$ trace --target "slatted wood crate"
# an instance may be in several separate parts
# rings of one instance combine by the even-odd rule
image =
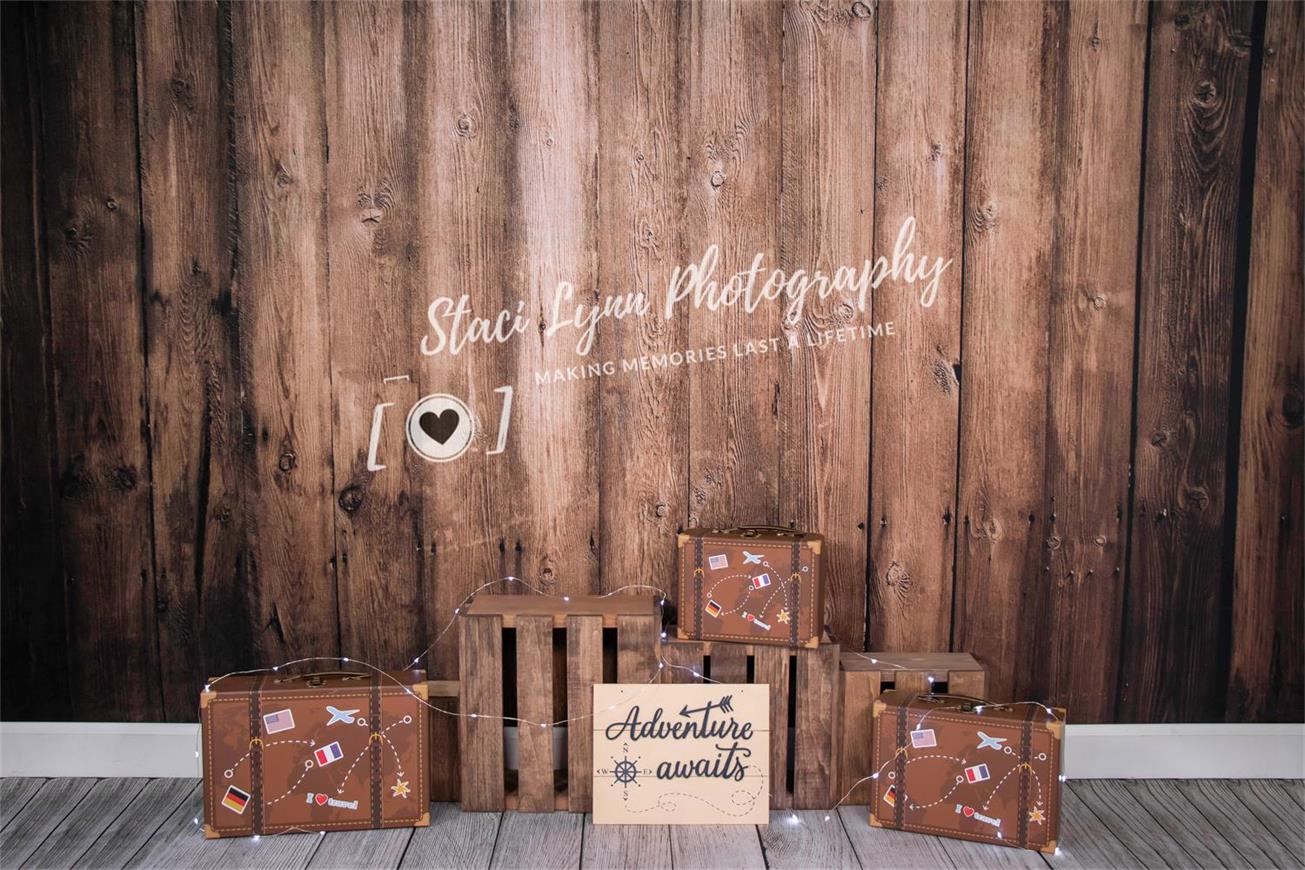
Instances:
[[[674,639],[663,642],[664,660],[693,670],[668,669],[667,680],[677,682],[703,682],[693,671],[720,682],[770,684],[771,808],[823,809],[834,805],[838,780],[840,705],[839,677],[840,645],[825,640],[816,649],[793,649],[772,646],[690,641]]]
[[[841,656],[840,678],[842,702],[841,755],[838,796],[846,794],[858,780],[871,774],[871,708],[881,692],[892,688],[923,692],[946,692],[983,698],[986,690],[986,670],[968,653],[867,653],[843,652]],[[846,802],[850,804],[869,804],[874,783],[864,782],[856,786]]]
[[[657,673],[660,620],[656,599],[642,596],[576,597],[486,595],[473,601],[459,620],[459,708],[460,800],[463,810],[547,812],[556,809],[587,813],[592,807],[592,738],[588,718],[592,713],[592,685],[602,682],[648,683]],[[567,728],[566,771],[555,771],[553,724],[519,726],[516,771],[510,775],[505,769],[504,737],[505,714],[543,724],[586,716]],[[605,645],[604,633],[614,634]]]

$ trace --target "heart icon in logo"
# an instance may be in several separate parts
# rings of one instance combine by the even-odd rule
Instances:
[[[328,795],[323,793],[319,793],[315,795],[315,800],[318,805],[325,805],[328,799]]]
[[[460,415],[454,408],[448,408],[438,414],[434,412],[426,412],[420,415],[418,422],[421,429],[431,438],[441,444],[446,443],[451,436],[455,433],[461,421]]]
[[[963,808],[963,812],[966,817],[973,817],[975,811],[972,807],[966,806]]]

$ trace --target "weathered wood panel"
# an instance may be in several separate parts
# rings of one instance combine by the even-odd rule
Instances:
[[[39,56],[43,126],[43,214],[50,301],[50,344],[54,368],[54,441],[58,478],[58,503],[72,693],[77,717],[119,720],[159,718],[161,711],[151,525],[151,478],[141,264],[141,235],[137,165],[133,15],[129,6],[88,3],[39,10],[43,36]]]
[[[685,261],[682,227],[686,194],[679,86],[682,59],[678,51],[690,8],[685,4],[642,1],[598,4],[598,213],[602,219],[598,239],[597,286],[612,293],[643,293],[654,309],[675,268]],[[600,398],[602,425],[598,430],[600,530],[598,537],[601,583],[605,591],[639,581],[670,590],[675,568],[675,535],[687,516],[688,449],[684,434],[689,424],[688,375],[685,366],[642,369],[635,373],[619,372],[603,381]],[[688,340],[688,315],[681,312],[666,321],[656,314],[598,331],[595,360],[641,360],[684,350]]]
[[[702,262],[709,245],[719,247],[719,261],[712,278],[723,283],[733,273],[749,270],[755,257],[762,254],[773,267],[778,244],[780,193],[782,7],[778,4],[730,0],[690,5],[681,26],[682,86],[683,154],[687,187],[684,264]],[[782,365],[778,306],[771,304],[749,316],[738,308],[689,309],[689,347],[705,354],[706,348],[722,348],[726,355],[751,341],[758,354],[689,365],[689,524],[730,526],[776,522],[779,518],[780,420]]]
[[[420,75],[411,87],[416,101],[408,107],[419,134],[420,152],[406,157],[417,164],[421,232],[414,283],[423,293],[422,312],[438,297],[469,298],[482,316],[512,305],[521,294],[516,261],[521,258],[520,187],[515,178],[515,143],[521,131],[505,74],[509,50],[503,4],[487,7],[474,1],[408,7],[412,28],[423,47],[439,45],[442,52],[420,51]],[[471,449],[455,462],[422,463],[421,547],[424,602],[434,636],[469,592],[487,581],[507,576],[527,576],[522,560],[524,535],[514,500],[525,469],[518,454],[519,440],[511,437],[507,453],[486,455],[495,445],[496,429],[481,433]],[[425,356],[416,348],[409,350],[416,364],[411,374],[420,395],[447,393],[468,403],[484,423],[496,419],[503,399],[496,388],[517,384],[515,346],[493,344],[454,355],[447,352]],[[426,663],[431,674],[450,675],[456,670],[456,639],[451,631],[440,639]],[[385,425],[401,427],[408,411],[397,398]]]
[[[1071,5],[1063,26],[1055,96],[1054,217],[1048,332],[1046,476],[1041,512],[1044,519],[1040,576],[1026,578],[1040,595],[1035,680],[1019,698],[1035,696],[1072,709],[1074,722],[1111,721],[1115,708],[1118,661],[1102,651],[1118,650],[1123,608],[1132,406],[1124,400],[1132,385],[1137,247],[1136,222],[1140,192],[1141,128],[1148,8],[1143,2]]]
[[[517,619],[516,638],[517,666],[517,716],[524,721],[518,724],[518,809],[523,812],[552,812],[554,808],[554,769],[553,746],[553,714],[553,620],[547,616],[522,616]]]
[[[249,602],[228,614],[234,622],[249,621],[252,647],[244,656],[269,664],[300,656],[339,655],[334,532],[327,243],[325,204],[326,160],[322,7],[272,4],[232,7],[234,118],[239,263],[234,294],[240,315],[241,385],[244,392],[244,437],[253,444],[242,477],[247,538],[241,581]]]
[[[136,6],[138,124],[140,129],[141,186],[150,432],[154,492],[153,531],[164,708],[167,719],[187,720],[195,716],[197,680],[250,666],[243,653],[252,643],[251,623],[233,616],[246,607],[246,590],[238,583],[245,515],[240,496],[241,462],[246,446],[242,433],[238,313],[232,290],[235,261],[232,239],[233,195],[228,160],[231,114],[229,24],[215,3],[161,3]]]
[[[1134,507],[1118,715],[1124,721],[1221,720],[1226,692],[1229,621],[1223,614],[1230,603],[1227,461],[1230,433],[1232,351],[1239,209],[1242,195],[1242,158],[1253,6],[1216,3],[1191,6],[1163,3],[1152,9],[1144,203],[1139,290],[1143,302],[1138,320]]]
[[[424,307],[414,282],[413,257],[421,231],[416,166],[410,156],[419,149],[419,129],[409,112],[418,102],[408,94],[426,48],[407,28],[402,5],[335,4],[324,8],[326,75],[325,119],[331,153],[326,179],[328,225],[330,357],[333,426],[335,555],[338,579],[341,644],[354,656],[392,668],[425,647],[420,567],[421,490],[416,465],[425,464],[405,446],[403,413],[419,399],[413,379],[387,382],[387,378],[407,374],[419,339],[414,314]],[[393,402],[397,409],[380,429],[373,463],[369,463],[374,407]],[[369,464],[385,464],[384,470],[369,469]]]
[[[874,250],[891,251],[904,220],[914,218],[919,249],[953,262],[941,278],[931,307],[921,306],[919,294],[891,284],[873,298],[873,320],[894,322],[897,337],[874,343],[872,456],[869,525],[871,570],[868,649],[947,650],[951,639],[953,562],[955,555],[958,416],[960,403],[963,215],[968,7],[965,2],[912,3],[895,0],[878,4],[879,65],[877,101],[888,109],[876,117]]]
[[[460,655],[458,739],[461,764],[460,800],[463,809],[469,811],[502,811],[505,799],[503,729],[503,691],[502,618],[497,616],[463,616],[458,622]]]
[[[0,405],[0,467],[4,546],[0,548],[0,631],[4,669],[0,695],[6,718],[62,719],[75,709],[70,693],[67,656],[66,593],[61,572],[62,560],[57,520],[56,459],[54,452],[54,376],[50,343],[50,303],[46,281],[42,210],[41,120],[37,57],[40,47],[32,8],[17,4],[0,6],[0,38],[3,42],[2,113],[6,121],[1,139],[0,176],[3,180],[3,209],[0,213],[0,244],[4,278],[0,291]]]
[[[568,808],[571,813],[584,813],[592,810],[593,756],[592,723],[593,711],[593,685],[603,681],[602,666],[603,651],[601,618],[594,616],[572,616],[567,619],[567,651],[566,660],[568,739],[568,767],[567,786]]]
[[[801,270],[833,276],[841,266],[858,267],[873,255],[876,42],[873,16],[867,6],[855,7],[843,2],[792,2],[784,3],[781,184],[778,260],[788,275]],[[839,293],[820,300],[812,293],[799,320],[781,323],[785,340],[794,344],[779,356],[781,466],[778,493],[782,519],[804,529],[819,530],[827,539],[822,562],[825,586],[836,603],[828,623],[838,641],[862,649],[865,631],[867,485],[870,461],[870,341],[863,339],[840,343],[839,331],[871,320],[871,312],[857,312],[855,298]]]
[[[1044,581],[1042,500],[1046,466],[1048,346],[1054,190],[1052,180],[1057,97],[1052,72],[1064,50],[1059,41],[1065,7],[976,4],[971,7],[969,59],[963,329],[963,366],[958,479],[962,525],[957,549],[953,649],[972,653],[991,669],[989,685],[995,698],[1025,698],[1030,691],[1038,641],[1033,591]]]
[[[555,324],[554,311],[571,312],[575,301],[560,291],[559,282],[570,282],[578,295],[598,286],[594,255],[597,237],[596,193],[597,29],[593,5],[529,0],[507,8],[508,51],[506,69],[511,96],[510,111],[515,128],[514,174],[508,181],[520,190],[519,214],[522,247],[518,250],[511,285],[537,315],[541,331]],[[530,548],[525,554],[524,575],[559,593],[594,592],[598,585],[598,464],[586,437],[600,425],[597,380],[537,385],[535,375],[589,362],[570,340],[574,331],[561,331],[547,341],[522,341],[514,381],[520,394],[521,412],[516,424],[524,433],[550,433],[548,437],[524,437],[515,446],[520,458],[519,478],[498,495],[502,509],[515,513]]]
[[[1303,604],[1301,577],[1305,571],[1305,482],[1303,420],[1305,413],[1305,318],[1302,314],[1302,289],[1305,285],[1301,241],[1305,234],[1305,194],[1302,190],[1305,146],[1305,14],[1299,4],[1271,4],[1268,8],[1262,60],[1246,325],[1238,471],[1231,663],[1227,716],[1230,721],[1298,720],[1305,703],[1305,672],[1301,663]]]

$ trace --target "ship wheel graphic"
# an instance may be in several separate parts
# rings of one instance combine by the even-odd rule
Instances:
[[[628,757],[620,760],[613,759],[614,763],[613,775],[616,782],[625,785],[633,784],[638,785],[637,781],[638,770],[637,763],[638,759],[630,760]]]
[[[596,772],[602,775],[610,775],[612,779],[611,786],[621,785],[622,789],[622,800],[629,800],[629,789],[630,785],[639,786],[638,777],[645,774],[652,774],[651,770],[639,768],[639,758],[629,758],[629,743],[621,745],[623,756],[619,758],[613,756],[611,767],[602,769]]]

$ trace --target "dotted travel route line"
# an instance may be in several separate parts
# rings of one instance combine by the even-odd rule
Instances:
[[[1042,790],[1040,778],[1034,769],[1031,764],[1021,764],[1013,768],[1005,774],[992,790],[982,806],[983,809],[988,809],[991,801],[996,793],[1008,778],[1013,774],[1021,770],[1021,768],[1027,766],[1030,773],[1034,776],[1038,791],[1038,797],[1036,803],[1041,804],[1042,800]]]
[[[961,783],[957,780],[949,790],[935,801],[925,804],[916,804],[905,790],[901,790],[901,796],[903,800],[907,801],[912,809],[927,809],[946,801]],[[907,759],[907,766],[916,761],[931,759],[938,759],[954,761],[964,765],[966,760],[958,757],[938,754],[926,754]],[[896,777],[891,771],[888,778],[892,779]]]
[[[751,812],[764,784],[764,779],[758,786],[757,790],[750,794],[740,789],[731,794],[731,801],[742,809],[736,812],[720,807],[697,794],[681,792],[671,792],[660,795],[654,803],[642,809],[628,811],[637,814],[647,813],[659,809],[668,812],[673,812],[678,809],[678,805],[670,799],[677,797],[693,798],[705,804],[721,814],[738,818],[746,815]]]
[[[765,616],[775,596],[785,589],[793,582],[792,578],[788,578],[775,584],[771,594],[761,606],[758,611],[759,616]],[[741,574],[735,573],[718,579],[706,592],[706,597],[710,598],[718,586],[726,581],[739,578],[751,581],[752,575],[745,573]],[[746,588],[745,594],[736,607],[729,610],[723,610],[720,615],[730,615],[740,612],[746,605],[752,593],[757,590],[749,583]],[[763,567],[770,568],[768,563]]]
[[[285,744],[305,743],[311,746],[315,746],[315,740],[309,739],[286,739],[275,741],[264,744],[264,750],[273,746]],[[252,748],[242,756],[229,768],[224,771],[224,776],[229,779],[233,777],[235,772],[240,766],[249,756],[252,751]]]
[[[305,762],[304,769],[298,780],[295,781],[285,793],[274,799],[265,802],[265,806],[270,806],[282,800],[290,795],[298,787],[312,767],[313,763],[311,759]]]
[[[390,747],[395,758],[397,774],[401,777],[404,775],[402,762],[396,748],[390,739],[382,733],[382,737],[385,743]]]

